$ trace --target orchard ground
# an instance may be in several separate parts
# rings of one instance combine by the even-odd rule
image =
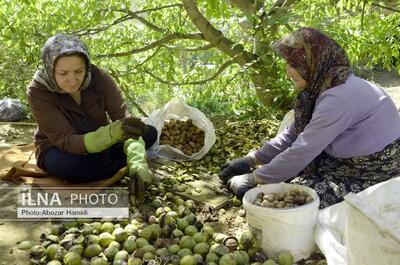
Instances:
[[[41,234],[46,232],[50,222],[46,221],[38,221],[4,222],[0,221],[0,265],[19,264],[17,265],[30,264],[28,255],[26,251],[21,251],[16,248],[17,242],[25,240],[31,240],[38,243]],[[0,150],[4,150],[10,146],[16,144],[28,143],[33,141],[33,133],[35,126],[34,124],[30,125],[29,124],[18,127],[5,123],[0,123]],[[396,72],[376,71],[363,71],[360,76],[377,83],[382,86],[385,90],[393,99],[398,109],[400,109],[400,77]],[[227,209],[221,209],[220,216],[224,218],[218,221],[226,232],[240,231],[246,228],[245,217],[237,212],[241,207],[231,207]],[[11,184],[0,180],[0,187],[7,187]],[[318,264],[324,264],[321,259]],[[317,264],[315,263],[308,264]]]

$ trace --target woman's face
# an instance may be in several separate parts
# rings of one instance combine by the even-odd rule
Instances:
[[[63,56],[57,59],[54,69],[54,74],[55,80],[58,86],[62,89],[68,93],[73,93],[79,91],[86,74],[86,65],[84,60],[81,56],[77,55],[73,55],[69,56]]]
[[[307,81],[303,79],[303,78],[295,68],[288,64],[287,63],[286,74],[287,78],[291,79],[294,84],[295,88],[301,91],[302,91],[306,88],[307,84]]]

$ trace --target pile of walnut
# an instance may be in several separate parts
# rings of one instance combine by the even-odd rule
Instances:
[[[170,119],[172,120],[165,122],[161,132],[160,141],[160,145],[169,145],[176,148],[181,150],[185,154],[189,156],[200,151],[200,149],[204,146],[205,132],[194,125],[191,119],[186,120],[188,121]]]
[[[253,203],[258,206],[264,207],[277,208],[291,208],[299,206],[310,203],[314,200],[311,195],[304,191],[292,190],[287,192],[281,191],[283,192],[272,193],[266,194],[262,192],[258,193],[256,198]]]

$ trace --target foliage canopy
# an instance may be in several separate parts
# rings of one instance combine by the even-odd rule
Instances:
[[[400,13],[396,1],[348,0],[312,0],[292,1],[231,0],[222,1],[214,0],[118,0],[100,1],[96,0],[76,1],[54,0],[0,0],[0,98],[7,97],[18,98],[25,102],[25,90],[36,69],[40,67],[40,50],[47,38],[58,33],[79,35],[89,48],[93,63],[110,72],[117,81],[134,112],[148,113],[175,97],[182,97],[190,104],[208,112],[245,117],[261,117],[277,113],[290,108],[295,92],[285,77],[284,64],[268,47],[271,42],[291,31],[303,26],[310,26],[323,30],[345,48],[353,64],[400,69],[399,55],[400,45],[399,37]]]

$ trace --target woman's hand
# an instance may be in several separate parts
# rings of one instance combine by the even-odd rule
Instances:
[[[127,117],[122,119],[114,121],[107,125],[99,128],[95,131],[84,134],[84,143],[86,150],[90,153],[95,153],[103,151],[108,148],[115,144],[123,141],[129,139],[138,139],[147,132],[148,128],[139,118]]]
[[[245,158],[238,158],[224,164],[220,167],[219,177],[225,184],[234,176],[248,173],[252,172],[252,167],[254,167],[255,162],[252,158],[248,157],[243,157]]]
[[[131,138],[124,142],[124,151],[127,157],[127,164],[129,171],[129,175],[131,178],[131,190],[133,195],[137,196],[140,200],[144,200],[144,192],[156,179],[154,175],[149,168],[146,159],[145,142],[141,139],[135,140]]]
[[[232,177],[227,183],[227,185],[228,189],[232,191],[235,195],[241,198],[243,197],[246,192],[257,185],[256,177],[253,172],[248,174],[245,174]]]
[[[142,122],[140,118],[132,117],[126,117],[122,119],[120,119],[121,123],[121,128],[124,134],[124,138],[127,139],[131,138],[133,139],[137,139],[142,136],[147,132],[148,128],[146,124]]]

